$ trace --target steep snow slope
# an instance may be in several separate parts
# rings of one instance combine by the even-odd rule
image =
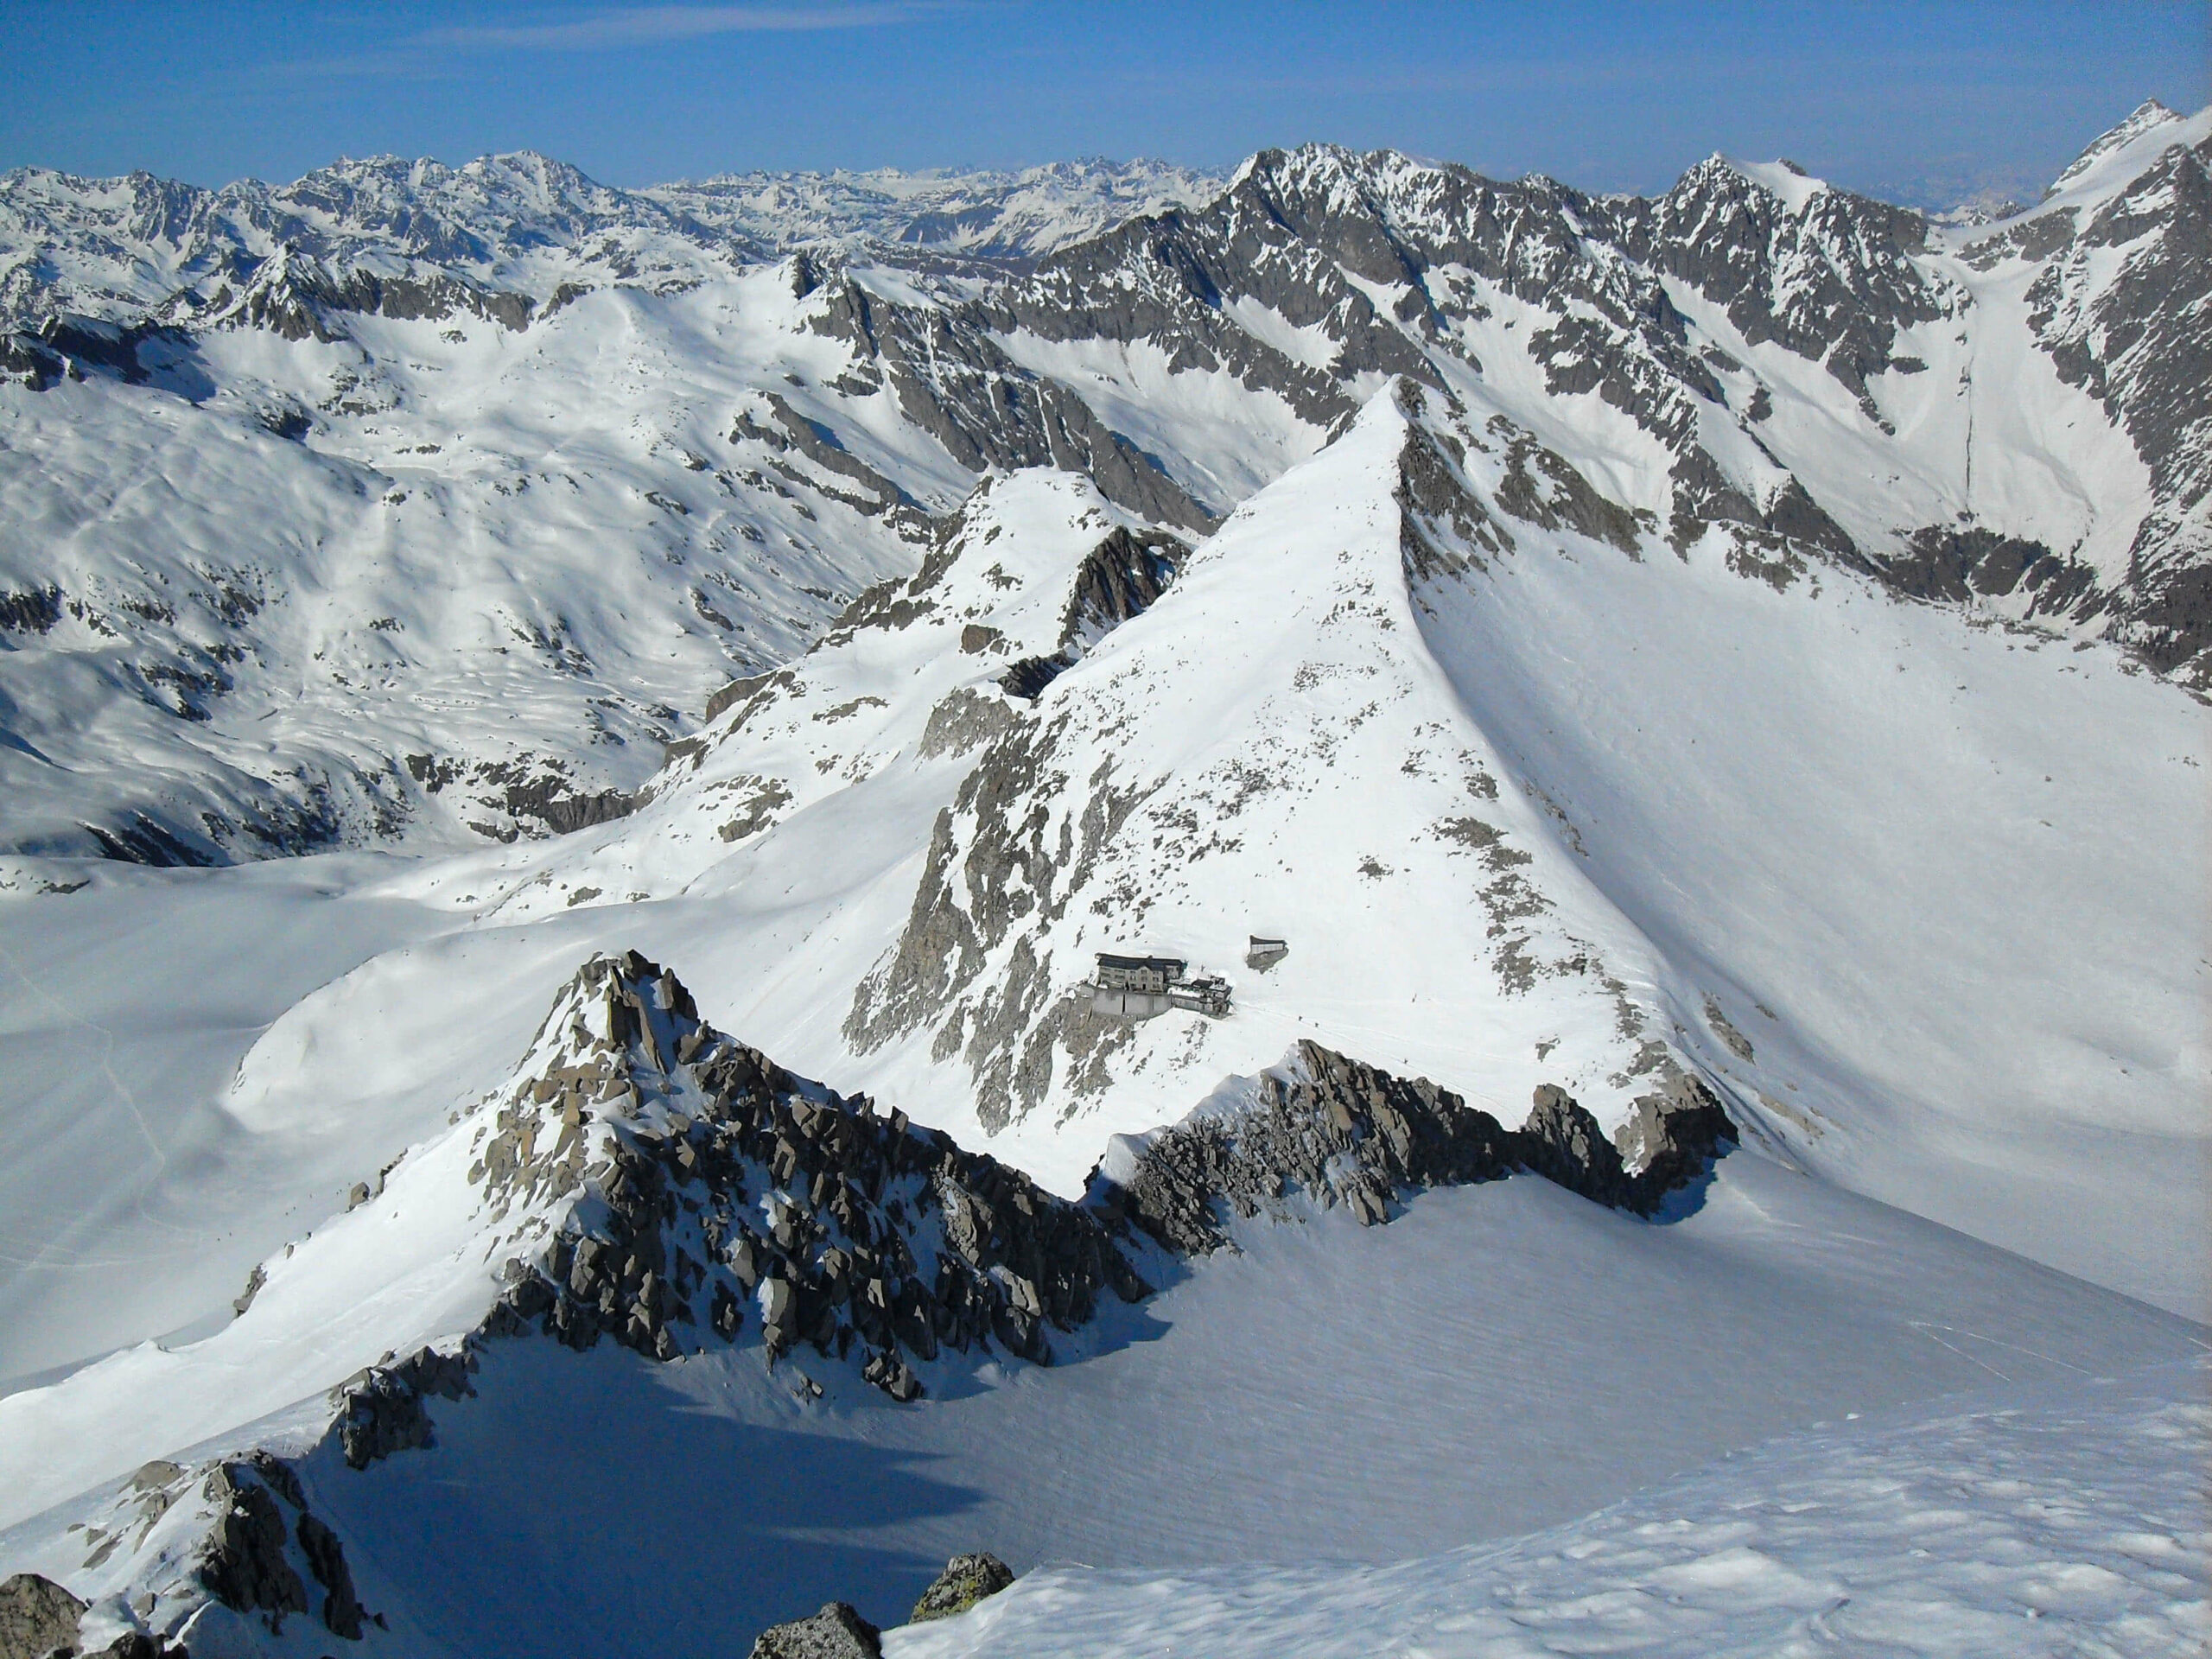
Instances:
[[[2186,1243],[2212,1224],[2202,1184],[2202,1101],[2212,1077],[2202,1014],[2212,894],[2196,851],[2206,833],[2206,724],[2201,706],[2109,656],[1893,601],[1853,577],[1748,580],[1717,533],[1685,557],[1637,561],[1590,543],[1497,561],[1492,573],[1429,582],[1418,588],[1422,637],[1513,780],[1545,807],[1548,836],[1659,953],[1657,1028],[1734,1089],[1803,1160],[1863,1191],[2171,1306],[2203,1306],[2204,1259]]]

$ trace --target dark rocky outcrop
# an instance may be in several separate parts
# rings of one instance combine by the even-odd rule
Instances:
[[[42,634],[50,631],[60,620],[62,613],[60,589],[50,584],[45,588],[0,594],[0,631]]]
[[[532,825],[552,836],[566,834],[630,816],[654,797],[652,785],[633,792],[611,788],[592,791],[577,787],[564,760],[525,753],[495,760],[470,761],[425,753],[406,753],[400,758],[410,779],[433,797],[461,785],[470,790],[470,804],[495,815],[492,820],[471,823],[470,827],[493,839],[510,842]]]
[[[881,1659],[880,1632],[847,1603],[831,1603],[810,1618],[772,1627],[759,1637],[751,1650],[751,1659]]]
[[[277,1616],[308,1611],[306,1586],[286,1556],[287,1526],[273,1484],[285,1488],[288,1497],[299,1494],[296,1478],[270,1453],[258,1452],[250,1463],[221,1464],[210,1479],[210,1492],[219,1506],[215,1522],[202,1546],[197,1573],[201,1586],[225,1605],[239,1611],[264,1611]]]
[[[1630,1184],[1618,1152],[1605,1135],[1594,1118],[1566,1092],[1555,1085],[1543,1084],[1535,1090],[1530,1114],[1515,1142],[1522,1162],[1528,1169],[1595,1203],[1616,1207],[1626,1205]]]
[[[540,779],[526,784],[509,784],[505,790],[504,804],[507,812],[517,818],[534,818],[553,834],[559,835],[619,819],[634,812],[650,796],[610,789],[591,793],[575,793],[564,779]]]
[[[1290,1078],[1265,1073],[1251,1110],[1186,1121],[1153,1135],[1124,1183],[1101,1180],[1096,1200],[1179,1254],[1204,1255],[1229,1243],[1223,1209],[1238,1218],[1281,1212],[1294,1195],[1327,1209],[1342,1204],[1364,1225],[1387,1220],[1391,1202],[1402,1192],[1491,1179],[1509,1173],[1515,1162],[1512,1141],[1496,1120],[1425,1079],[1403,1080],[1307,1041],[1300,1041]]]
[[[43,1659],[58,1651],[76,1652],[80,1619],[87,1605],[59,1585],[35,1573],[16,1573],[0,1584],[0,1659]]]
[[[319,1612],[326,1629],[346,1640],[359,1640],[363,1634],[363,1614],[340,1543],[334,1531],[313,1515],[302,1511],[296,1521],[296,1536],[315,1579],[326,1592]]]
[[[662,1360],[735,1339],[755,1321],[772,1360],[803,1344],[854,1364],[865,1380],[900,1401],[923,1391],[914,1368],[949,1351],[996,1349],[1041,1364],[1052,1362],[1051,1332],[1083,1326],[1107,1292],[1130,1301],[1150,1294],[1101,1217],[1051,1194],[1000,1162],[797,1076],[702,1022],[689,992],[657,965],[631,953],[588,963],[568,995],[569,1007],[597,1007],[605,1041],[576,1028],[578,1059],[526,1084],[498,1119],[474,1175],[493,1197],[582,1191],[587,1180],[603,1204],[557,1236],[541,1261],[514,1264],[493,1334],[533,1326],[580,1348],[604,1337]]]
[[[219,1463],[208,1478],[208,1494],[217,1505],[216,1517],[200,1544],[195,1572],[201,1588],[233,1611],[265,1613],[278,1631],[286,1615],[310,1612],[310,1595],[298,1567],[324,1592],[315,1610],[326,1630],[346,1640],[360,1640],[365,1615],[355,1592],[340,1541],[330,1527],[308,1512],[307,1496],[297,1474],[285,1461],[264,1449],[242,1459]],[[288,1546],[287,1511],[295,1518],[289,1533],[298,1550],[297,1563]]]
[[[916,1624],[955,1616],[1014,1584],[1015,1576],[1003,1562],[987,1552],[955,1556],[949,1560],[944,1573],[923,1592],[910,1615],[908,1622]]]
[[[1019,660],[1000,677],[999,684],[1011,696],[1033,701],[1055,677],[1113,629],[1148,608],[1173,582],[1191,550],[1182,541],[1160,532],[1137,532],[1121,526],[1106,537],[1086,556],[1073,578],[1055,650],[1051,654]]]
[[[115,861],[137,863],[154,868],[207,868],[218,862],[216,855],[147,815],[138,814],[127,823],[116,822],[106,824],[86,823],[83,827],[98,846],[100,856]]]
[[[1639,1100],[1621,1147],[1608,1141],[1593,1118],[1560,1088],[1539,1086],[1529,1118],[1517,1132],[1426,1079],[1402,1079],[1304,1040],[1287,1076],[1263,1074],[1249,1110],[1187,1121],[1153,1135],[1118,1177],[1095,1179],[1092,1201],[1180,1255],[1204,1255],[1229,1244],[1229,1218],[1284,1213],[1294,1198],[1328,1209],[1341,1205],[1364,1225],[1386,1223],[1406,1193],[1493,1179],[1524,1168],[1594,1202],[1648,1216],[1737,1135],[1719,1103],[1696,1078],[1680,1077],[1666,1094]]]
[[[1678,1073],[1656,1094],[1640,1096],[1632,1104],[1631,1116],[1616,1134],[1615,1143],[1626,1166],[1633,1170],[1628,1206],[1647,1214],[1654,1212],[1669,1194],[1689,1183],[1740,1136],[1713,1090],[1694,1074]]]
[[[2094,588],[2095,574],[2090,568],[2057,554],[2040,542],[2006,536],[1982,528],[1934,525],[1913,532],[1902,555],[1869,556],[1878,576],[1892,589],[1906,596],[1949,603],[1967,603],[1978,597],[2004,597],[2024,588],[2031,595],[2028,614],[2065,613]]]
[[[340,1409],[330,1431],[348,1465],[357,1470],[396,1452],[434,1445],[434,1430],[423,1402],[430,1396],[454,1401],[474,1394],[469,1376],[474,1363],[473,1354],[442,1354],[425,1347],[397,1363],[365,1369],[333,1391]]]

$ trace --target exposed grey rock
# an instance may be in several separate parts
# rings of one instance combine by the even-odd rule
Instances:
[[[776,677],[772,674],[763,674],[736,679],[723,686],[710,696],[703,711],[703,720],[710,725],[728,709],[751,698]]]
[[[1293,1079],[1263,1074],[1259,1098],[1248,1113],[1179,1123],[1153,1136],[1126,1185],[1096,1183],[1093,1199],[1110,1213],[1123,1214],[1160,1243],[1183,1255],[1204,1255],[1228,1245],[1227,1217],[1282,1213],[1294,1196],[1328,1209],[1342,1203],[1365,1224],[1386,1220],[1393,1195],[1429,1186],[1459,1185],[1501,1177],[1515,1163],[1513,1140],[1492,1117],[1425,1079],[1403,1080],[1307,1041],[1300,1041]]]
[[[575,793],[565,779],[550,778],[507,785],[504,792],[504,809],[513,817],[537,820],[553,834],[564,834],[631,815],[651,797],[647,793],[608,789],[588,794]]]
[[[2116,611],[2118,632],[2160,670],[2185,671],[2200,684],[2212,677],[2212,533],[2202,507],[2212,482],[2212,345],[2202,323],[2206,293],[2212,289],[2212,140],[2190,147],[2175,143],[2144,174],[2080,226],[2053,225],[2051,259],[2027,291],[2031,324],[2063,378],[2095,397],[2126,429],[2152,474],[2153,503],[2138,531],[2124,582],[2113,594],[2088,594],[2075,607],[2076,616]],[[2163,112],[2146,104],[2121,131]]]
[[[985,746],[1013,727],[1020,716],[1001,699],[964,686],[953,691],[932,709],[918,749],[922,759],[964,754]]]
[[[1624,1205],[1630,1196],[1629,1182],[1619,1154],[1592,1116],[1560,1088],[1544,1084],[1535,1090],[1532,1110],[1516,1140],[1520,1160],[1534,1172],[1592,1201],[1611,1206]]]
[[[330,1527],[308,1511],[305,1490],[291,1465],[264,1448],[216,1465],[208,1477],[208,1492],[218,1506],[215,1518],[199,1544],[194,1573],[202,1589],[233,1611],[266,1612],[279,1630],[284,1614],[310,1611],[310,1593],[287,1546],[287,1510],[294,1516],[289,1531],[308,1573],[323,1592],[317,1611],[324,1628],[345,1640],[361,1639],[365,1615],[355,1592],[341,1542]],[[155,1645],[148,1654],[169,1651]]]
[[[2026,615],[2070,615],[2095,587],[2095,571],[2035,541],[2007,537],[1982,528],[1935,525],[1916,531],[1899,556],[1872,551],[1867,556],[1881,581],[1907,597],[1965,605],[1978,597],[2005,597],[2024,589],[2031,595]]]
[[[47,588],[0,594],[0,632],[48,633],[59,621],[61,614],[60,589],[49,584]]]
[[[59,1585],[35,1573],[16,1573],[0,1584],[0,1659],[43,1659],[58,1651],[73,1653],[77,1648],[80,1619],[88,1605]]]
[[[1186,544],[1164,533],[1140,533],[1119,526],[1088,553],[1073,577],[1055,651],[1048,655],[1019,660],[999,678],[1007,694],[1029,701],[1111,630],[1148,608],[1174,581],[1190,551]]]
[[[264,1482],[265,1465],[283,1466],[264,1453],[255,1465],[221,1464],[210,1479],[210,1490],[219,1506],[216,1520],[201,1546],[195,1573],[201,1586],[218,1600],[237,1611],[266,1611],[276,1616],[308,1611],[306,1588],[284,1554],[287,1528],[276,1496]]]
[[[1703,1012],[1707,1024],[1726,1046],[1736,1058],[1748,1064],[1755,1060],[1755,1049],[1749,1039],[1730,1020],[1718,999],[1709,995],[1705,998]]]
[[[347,1640],[359,1640],[363,1633],[363,1611],[355,1592],[342,1547],[335,1534],[323,1522],[302,1510],[296,1522],[296,1538],[315,1579],[326,1592],[320,1612],[324,1625],[332,1633]]]
[[[904,490],[848,451],[832,430],[798,413],[779,393],[765,394],[775,424],[768,427],[741,414],[731,439],[751,438],[783,454],[800,456],[843,486],[782,466],[786,476],[871,517],[881,518],[906,539],[925,543],[932,538],[933,521]]]
[[[1631,1116],[1615,1136],[1617,1147],[1625,1166],[1633,1172],[1630,1205],[1645,1213],[1651,1213],[1669,1192],[1695,1179],[1711,1161],[1739,1139],[1738,1132],[1714,1093],[1702,1080],[1689,1073],[1676,1073],[1660,1094],[1640,1096],[1633,1103]]]
[[[847,1603],[831,1603],[810,1618],[772,1627],[760,1635],[751,1650],[751,1659],[881,1659],[880,1632]]]
[[[1150,1293],[1123,1255],[1115,1227],[993,1160],[795,1075],[704,1024],[681,982],[633,952],[588,963],[576,983],[583,996],[605,1002],[620,1049],[593,1077],[592,1091],[652,1093],[671,1067],[686,1071],[709,1108],[654,1134],[618,1116],[589,1233],[563,1231],[540,1262],[516,1264],[493,1332],[535,1326],[578,1348],[606,1337],[660,1360],[741,1337],[746,1305],[760,1307],[761,1339],[772,1358],[806,1343],[901,1402],[923,1391],[914,1366],[953,1351],[994,1348],[1043,1364],[1052,1361],[1052,1331],[1074,1331],[1090,1319],[1106,1292],[1132,1301]],[[580,1140],[545,1147],[518,1122],[487,1141],[478,1174],[491,1198],[537,1190],[581,1153]],[[560,1075],[530,1086],[544,1103],[578,1098],[579,1080]],[[414,1421],[403,1404],[391,1408],[402,1440]]]
[[[844,276],[835,284],[827,309],[810,324],[817,332],[846,341],[863,365],[890,385],[905,417],[935,437],[958,463],[974,471],[1045,465],[1088,474],[1108,499],[1153,522],[1210,530],[1215,518],[1137,447],[1109,428],[1077,393],[1056,381],[1021,370],[993,340],[1001,315],[977,306],[953,311],[890,302]]]
[[[1090,1198],[1104,1214],[1126,1218],[1172,1251],[1193,1256],[1226,1247],[1230,1218],[1284,1214],[1296,1198],[1327,1209],[1340,1205],[1364,1225],[1387,1224],[1400,1197],[1420,1190],[1495,1179],[1522,1167],[1592,1201],[1649,1215],[1675,1188],[1694,1179],[1737,1133],[1716,1098],[1692,1077],[1679,1076],[1666,1094],[1639,1101],[1621,1149],[1607,1141],[1593,1118],[1560,1089],[1540,1085],[1529,1121],[1517,1133],[1425,1079],[1405,1080],[1304,1040],[1289,1078],[1265,1073],[1250,1110],[1179,1123],[1152,1136],[1123,1183],[1095,1177]],[[1623,1162],[1624,1148],[1637,1162],[1632,1177]]]
[[[1068,721],[1063,715],[1019,724],[988,746],[935,826],[908,919],[889,961],[859,984],[842,1029],[864,1053],[928,1025],[937,1027],[936,1058],[965,1058],[974,1081],[980,1119],[988,1129],[1001,1128],[1037,1105],[1058,1063],[1078,1078],[1103,1039],[1075,1003],[1056,1000],[1046,964],[1027,938],[1016,940],[997,984],[978,983],[988,955],[1028,916],[1056,919],[1089,878],[1102,852],[1149,791],[1122,785],[1107,760],[1085,780],[1086,804],[1071,836],[1048,835],[1048,815],[1034,810],[1039,800],[1072,784],[1056,753]],[[969,824],[964,849],[954,839],[956,818]]]
[[[335,1389],[340,1412],[331,1429],[348,1465],[357,1470],[397,1451],[425,1447],[434,1444],[433,1427],[423,1403],[427,1395],[454,1400],[474,1395],[469,1376],[474,1362],[468,1354],[448,1355],[426,1348],[394,1364],[368,1368]]]
[[[1005,1564],[988,1552],[953,1556],[940,1576],[924,1592],[910,1615],[909,1622],[915,1624],[957,1615],[1014,1584],[1015,1576]]]

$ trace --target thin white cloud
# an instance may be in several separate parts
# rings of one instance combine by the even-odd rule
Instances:
[[[415,36],[406,44],[419,47],[588,50],[684,41],[737,33],[837,30],[875,27],[907,22],[943,7],[903,0],[886,3],[787,7],[745,5],[665,5],[602,11],[566,20],[444,28]]]

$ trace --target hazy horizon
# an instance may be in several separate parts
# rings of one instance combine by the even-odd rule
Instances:
[[[18,59],[44,66],[0,111],[0,168],[34,164],[95,177],[142,169],[211,188],[249,176],[281,183],[345,156],[430,156],[456,165],[482,155],[532,149],[624,188],[736,172],[1010,169],[1086,157],[1147,158],[1218,171],[1259,149],[1315,141],[1401,149],[1508,178],[1540,171],[1592,192],[1661,190],[1706,154],[1791,160],[1846,188],[1923,207],[2039,191],[2082,147],[2152,96],[2185,113],[2207,103],[2205,4],[1846,3],[1662,9],[1631,3],[1394,5],[1357,19],[1321,9],[1223,5],[1196,17],[1151,3],[1103,10],[1007,0],[910,0],[804,6],[419,4],[378,8],[186,4],[154,14],[114,4],[8,6]]]

